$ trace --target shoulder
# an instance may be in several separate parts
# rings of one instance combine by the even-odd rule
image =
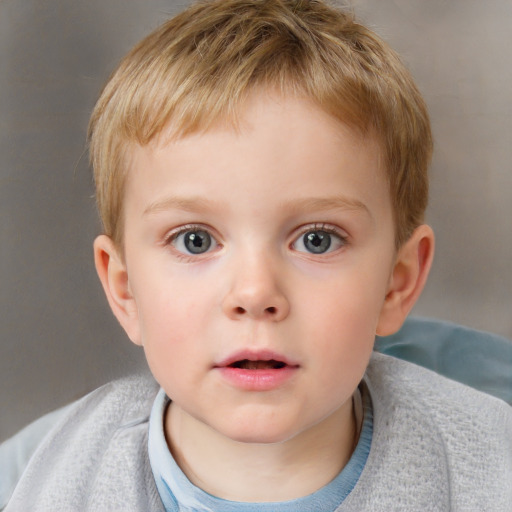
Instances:
[[[64,439],[74,439],[85,435],[89,441],[95,436],[104,440],[106,433],[112,434],[148,420],[152,404],[159,388],[151,375],[140,374],[130,376],[110,382],[104,385],[72,404],[60,420],[56,424],[42,444],[41,449],[46,444],[52,444],[53,448]]]
[[[152,403],[159,389],[158,385],[150,374],[137,374],[125,377],[121,379],[109,382],[77,401],[69,411],[65,421],[73,417],[83,418],[100,416],[102,422],[109,424],[116,424],[121,427],[125,424],[149,415]],[[102,412],[108,410],[108,415],[102,416]]]
[[[495,421],[503,427],[510,427],[509,423],[512,418],[512,407],[503,401],[473,388],[452,380],[420,366],[391,357],[374,353],[367,371],[367,378],[372,391],[372,398],[377,401],[376,406],[403,406],[414,409],[421,408],[422,416],[426,415],[441,427],[445,423],[451,428],[456,428],[455,422],[464,422],[470,419],[471,426],[476,429],[481,428],[485,430],[488,426],[496,427]]]
[[[15,490],[6,510],[60,511],[97,510],[108,505],[108,510],[153,510],[149,503],[159,504],[147,455],[147,428],[152,405],[159,387],[150,375],[136,375],[108,383],[72,405],[47,435],[36,451]]]
[[[494,512],[509,510],[512,502],[512,408],[503,401],[448,379],[416,365],[378,354],[373,354],[365,380],[370,390],[374,415],[374,434],[369,458],[360,482],[360,490],[370,487],[370,493],[378,502],[391,504],[400,498],[405,510],[490,510]]]

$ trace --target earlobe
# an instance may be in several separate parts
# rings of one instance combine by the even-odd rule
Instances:
[[[386,336],[398,331],[423,290],[432,264],[434,252],[434,235],[432,229],[427,225],[420,225],[398,251],[391,276],[390,282],[378,323],[377,332],[378,336]]]
[[[108,301],[113,313],[131,340],[137,345],[141,345],[138,317],[138,312],[135,300],[131,292],[128,277],[126,265],[114,242],[107,235],[99,235],[94,242],[94,257],[96,269]]]

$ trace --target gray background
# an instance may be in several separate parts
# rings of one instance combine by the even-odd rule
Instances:
[[[134,43],[187,2],[167,0],[0,0],[0,440],[5,439],[26,423],[113,378],[144,366],[143,354],[127,340],[110,313],[92,266],[92,240],[99,231],[85,149],[86,124],[98,91],[119,59]],[[431,279],[414,313],[446,319],[512,337],[512,2],[508,0],[353,0],[356,12],[401,53],[413,72],[430,107],[436,143],[428,221],[437,233],[437,255]]]

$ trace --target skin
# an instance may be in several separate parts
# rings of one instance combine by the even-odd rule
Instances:
[[[147,146],[132,148],[124,201],[124,250],[122,255],[107,236],[99,236],[95,243],[96,265],[112,309],[133,342],[143,346],[152,373],[173,401],[166,413],[165,428],[170,450],[190,481],[216,496],[237,501],[280,501],[307,495],[329,482],[344,467],[353,450],[356,430],[351,399],[368,365],[376,333],[389,334],[399,328],[423,287],[433,255],[433,236],[429,226],[420,226],[398,253],[395,248],[392,209],[379,146],[371,136],[364,139],[305,99],[283,97],[255,92],[246,103],[238,129],[220,124],[208,131],[169,141],[162,138]],[[278,385],[266,390],[244,389],[228,380],[218,366],[240,352],[270,351],[289,363],[290,376]],[[203,234],[212,241],[203,253],[192,254],[186,238]],[[331,245],[325,252],[315,253],[303,235],[327,237]]]

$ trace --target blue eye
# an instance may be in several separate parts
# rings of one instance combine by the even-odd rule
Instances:
[[[324,231],[312,231],[303,235],[303,243],[306,249],[310,252],[315,254],[319,254],[327,252],[331,245],[331,235]]]
[[[322,254],[331,252],[343,246],[347,241],[340,235],[331,232],[324,229],[311,229],[300,236],[292,245],[294,249],[300,252],[307,252],[313,254]]]
[[[177,250],[183,253],[196,255],[205,253],[217,245],[215,241],[207,231],[200,229],[188,229],[190,230],[183,231],[175,235],[172,240],[172,243]]]

